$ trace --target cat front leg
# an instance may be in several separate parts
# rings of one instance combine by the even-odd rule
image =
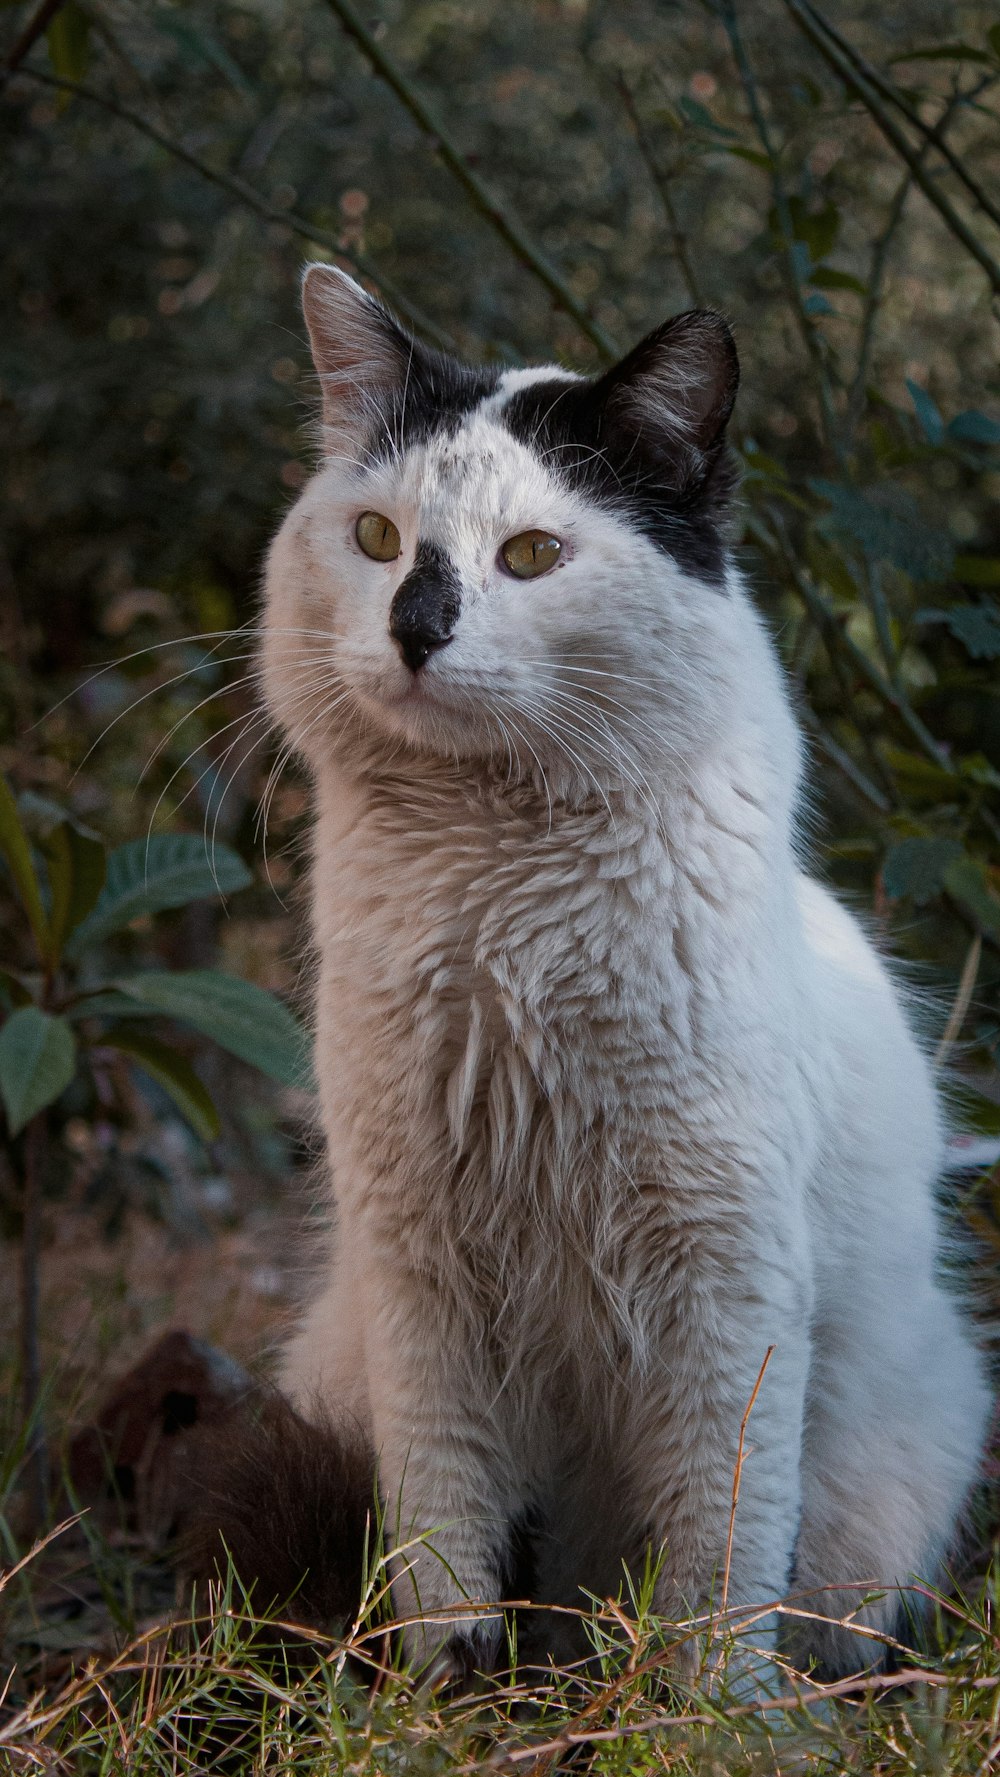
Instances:
[[[808,1313],[802,1290],[787,1276],[727,1278],[724,1304],[706,1297],[702,1278],[677,1291],[655,1365],[643,1389],[635,1391],[630,1438],[636,1454],[635,1500],[653,1548],[663,1556],[653,1607],[674,1622],[703,1612],[713,1633],[705,1664],[743,1694],[775,1690],[781,1679],[769,1660],[777,1644],[778,1615],[766,1608],[788,1592],[801,1509],[801,1459],[805,1394],[809,1364]],[[690,1673],[698,1668],[693,1637],[681,1662]],[[763,1365],[764,1371],[751,1412],[746,1412]],[[746,1415],[743,1460],[740,1464],[740,1429]],[[739,1470],[738,1497],[734,1508],[734,1484]]]
[[[503,1650],[504,1621],[497,1604],[510,1590],[512,1522],[517,1510],[517,1466],[507,1438],[494,1380],[485,1373],[480,1333],[459,1315],[452,1301],[400,1266],[381,1264],[378,1279],[365,1287],[369,1319],[368,1378],[387,1530],[392,1546],[393,1599],[396,1614],[404,1623],[404,1644],[415,1667],[441,1675],[460,1675],[494,1666]]]

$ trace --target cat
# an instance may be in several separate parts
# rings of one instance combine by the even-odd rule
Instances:
[[[730,544],[735,473],[725,437],[740,374],[731,330],[714,311],[669,319],[605,374],[463,365],[417,342],[344,272],[315,263],[304,277],[304,311],[323,399],[323,461],[282,524],[267,563],[261,663],[268,706],[311,773],[316,808],[310,861],[317,1081],[333,1203],[319,1282],[283,1355],[282,1386],[307,1419],[316,1405],[352,1420],[372,1444],[396,1549],[393,1593],[412,1659],[429,1671],[491,1666],[502,1654],[503,1617],[485,1607],[526,1586],[534,1599],[581,1605],[581,1590],[614,1595],[653,1551],[656,1609],[674,1618],[724,1596],[765,1660],[778,1644],[776,1602],[793,1592],[813,1613],[784,1645],[833,1674],[865,1667],[897,1623],[900,1587],[939,1570],[979,1465],[989,1401],[982,1359],[939,1273],[943,1243],[934,1196],[943,1143],[940,1097],[898,987],[858,922],[798,864],[803,744],[773,645],[750,599]],[[735,1518],[731,1494],[742,1422],[762,1366]],[[849,1610],[875,1640],[836,1623]]]

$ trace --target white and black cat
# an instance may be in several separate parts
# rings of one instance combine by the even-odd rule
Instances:
[[[938,1274],[940,1238],[934,1198],[943,1134],[933,1078],[890,975],[858,925],[796,862],[801,742],[774,651],[727,548],[726,509],[734,478],[723,437],[739,381],[735,345],[719,315],[697,311],[669,321],[596,380],[554,369],[470,369],[422,347],[346,275],[316,264],[305,275],[305,312],[323,393],[324,460],[284,523],[268,560],[263,656],[268,702],[315,783],[312,889],[317,1071],[333,1208],[320,1285],[284,1355],[284,1385],[307,1416],[317,1399],[365,1428],[396,1535],[408,1546],[394,1585],[413,1656],[487,1663],[498,1654],[501,1618],[474,1608],[507,1595],[527,1541],[537,1599],[581,1603],[580,1587],[617,1594],[623,1570],[662,1550],[656,1605],[670,1615],[703,1606],[721,1582],[740,1422],[768,1347],[774,1347],[754,1409],[727,1579],[728,1605],[755,1612],[754,1645],[774,1646],[777,1619],[764,1608],[796,1588],[834,1619],[882,1585],[857,1620],[889,1630],[911,1575],[934,1576],[978,1467],[988,1405],[981,1359]],[[839,1671],[867,1664],[878,1646],[818,1620],[797,1635],[795,1652]]]

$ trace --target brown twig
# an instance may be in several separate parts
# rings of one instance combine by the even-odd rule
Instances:
[[[34,45],[46,30],[67,0],[42,0],[41,5],[29,20],[12,47],[0,72],[0,91],[18,69]]]
[[[954,1001],[946,1024],[933,1058],[934,1069],[941,1068],[947,1060],[949,1052],[959,1035],[970,1005],[975,988],[982,952],[982,935],[977,931],[973,936],[967,952]]]
[[[875,68],[809,0],[802,0],[803,10],[809,13],[816,24],[843,53],[858,73],[924,137],[926,147],[936,147],[946,163],[967,192],[993,222],[1000,228],[1000,208],[970,172],[951,146],[940,138],[940,120],[937,125],[927,124],[902,93]],[[993,83],[996,75],[985,76],[979,87]]]
[[[638,111],[633,94],[623,73],[619,70],[614,83],[630,123],[641,155],[660,199],[669,229],[673,254],[681,273],[693,306],[699,308],[704,307],[704,299],[673,199],[670,179],[660,163]]]
[[[20,1312],[19,1329],[22,1395],[30,1497],[36,1523],[44,1522],[48,1486],[48,1469],[46,1441],[40,1419],[41,1373],[39,1345],[39,1277],[41,1246],[42,1188],[45,1142],[45,1120],[42,1112],[29,1121],[24,1132],[22,1147],[22,1230],[20,1272]]]
[[[472,169],[437,113],[419,92],[358,13],[351,0],[325,0],[368,61],[409,112],[423,133],[430,139],[439,158],[460,185],[477,210],[529,271],[547,288],[557,305],[565,311],[593,344],[605,361],[613,361],[620,353],[613,339],[595,322],[548,259],[536,247],[521,223]]]
[[[783,0],[784,5],[803,33],[845,86],[863,105],[879,129],[910,169],[914,180],[954,236],[986,274],[994,294],[1000,294],[1000,264],[989,252],[924,167],[923,151],[915,147],[896,123],[880,96],[826,32],[825,21],[799,0]]]
[[[733,1476],[731,1503],[720,1602],[720,1612],[724,1614],[728,1608],[728,1597],[736,1517],[744,1463],[749,1453],[745,1448],[745,1439],[748,1422],[776,1346],[772,1343],[767,1349],[740,1423],[736,1460]]]
[[[780,235],[788,289],[806,350],[813,366],[820,407],[823,438],[831,455],[840,462],[842,455],[839,427],[822,339],[806,307],[802,281],[795,251],[795,239],[791,208],[781,171],[779,150],[774,141],[764,110],[752,65],[741,34],[732,0],[717,0],[715,11],[723,24],[758,139],[769,164],[775,211]]]
[[[454,349],[454,342],[410,301],[402,291],[364,253],[345,245],[334,235],[293,211],[280,209],[269,203],[253,187],[227,170],[214,167],[165,133],[138,112],[91,87],[31,68],[20,68],[17,78],[27,78],[58,90],[66,91],[120,118],[188,167],[230,194],[268,222],[288,228],[291,233],[328,251],[347,262],[378,287],[392,305],[413,328],[432,343],[445,350]]]

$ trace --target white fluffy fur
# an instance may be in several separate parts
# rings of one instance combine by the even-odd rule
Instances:
[[[313,771],[316,812],[312,874],[318,1078],[336,1217],[323,1281],[285,1355],[284,1382],[305,1405],[317,1390],[370,1427],[401,1536],[426,1532],[443,1559],[418,1550],[396,1602],[438,1622],[411,1637],[418,1651],[443,1638],[442,1610],[495,1596],[506,1523],[533,1499],[546,1514],[540,1593],[580,1603],[579,1585],[615,1592],[647,1541],[665,1550],[658,1604],[671,1611],[707,1600],[724,1560],[739,1424],[768,1346],[775,1349],[752,1416],[728,1584],[729,1604],[761,1606],[797,1587],[846,1587],[816,1605],[838,1616],[869,1586],[934,1576],[978,1467],[987,1403],[981,1361],[937,1273],[940,1239],[933,1197],[943,1138],[934,1081],[891,977],[855,920],[797,866],[794,832],[802,747],[773,648],[734,568],[723,592],[687,577],[626,521],[572,493],[497,418],[520,373],[512,373],[457,430],[366,469],[350,455],[350,414],[335,423],[337,445],[286,519],[269,559],[264,657],[270,706]],[[387,632],[388,606],[421,537],[444,548],[460,572],[463,606],[454,641],[411,674]],[[536,525],[564,539],[562,563],[544,579],[519,583],[496,566],[503,540]],[[359,552],[352,527],[366,508],[389,514],[403,538],[399,561],[377,564]],[[869,1645],[815,1626],[797,1647],[852,1669],[870,1658]],[[876,1627],[894,1616],[892,1595],[862,1613]],[[353,362],[364,359],[363,314],[352,335]]]

